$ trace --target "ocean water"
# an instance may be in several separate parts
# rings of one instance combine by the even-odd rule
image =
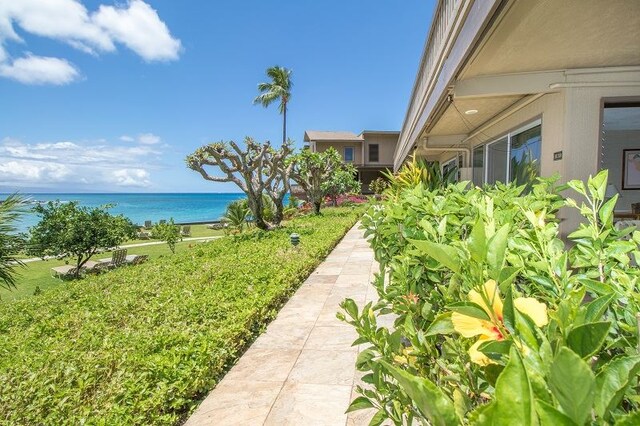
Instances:
[[[37,194],[20,194],[31,200],[32,203],[60,200],[65,202],[70,201],[77,201],[82,206],[95,207],[107,204],[115,204],[109,211],[113,214],[122,214],[138,224],[142,224],[147,220],[156,221],[173,218],[176,223],[211,221],[217,220],[223,215],[227,205],[231,202],[246,197],[241,193],[102,193],[98,194],[76,193],[61,193],[47,194],[39,193]],[[20,231],[25,231],[38,222],[39,216],[34,213],[28,213],[22,217],[19,226]],[[5,198],[6,194],[2,194],[0,199]]]

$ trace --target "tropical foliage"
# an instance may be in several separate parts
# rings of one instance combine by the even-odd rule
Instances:
[[[0,423],[32,425],[88,424],[109,425],[154,425],[181,424],[282,305],[357,220],[362,209],[329,209],[324,215],[295,218],[283,227],[269,232],[255,230],[234,238],[223,238],[130,268],[124,268],[48,290],[38,296],[13,302],[0,302]],[[305,242],[293,250],[288,237],[295,231]]]
[[[237,200],[230,203],[227,207],[225,213],[222,218],[222,221],[235,232],[242,232],[249,225],[248,220],[251,213],[246,200]]]
[[[274,102],[279,101],[279,111],[283,116],[283,145],[287,140],[286,132],[287,124],[287,114],[288,104],[291,98],[291,90],[293,85],[291,77],[292,71],[286,68],[278,66],[267,68],[266,73],[271,81],[258,84],[258,90],[260,93],[254,100],[254,104],[261,104],[266,108]]]
[[[324,198],[327,194],[326,189],[323,184],[331,179],[332,175],[338,171],[343,167],[341,155],[332,147],[322,152],[312,152],[306,149],[289,159],[289,163],[292,167],[291,172],[291,178],[304,190],[309,201],[313,205],[314,213],[319,214]]]
[[[23,239],[19,236],[16,226],[16,222],[24,211],[24,199],[19,196],[14,194],[9,196],[4,200],[0,202],[0,286],[7,289],[15,288],[15,280],[16,268],[22,265],[20,261],[15,256],[23,243]]]
[[[173,218],[169,218],[171,219],[167,222],[163,222],[155,224],[152,229],[151,233],[154,238],[159,239],[167,243],[167,247],[168,246],[172,253],[175,253],[175,247],[177,243],[182,240],[182,238],[179,227],[175,225]]]
[[[57,201],[38,205],[34,208],[34,212],[41,216],[39,223],[30,229],[30,240],[28,246],[28,253],[42,257],[51,256],[62,258],[70,258],[75,262],[76,278],[79,274],[81,268],[94,255],[100,251],[119,246],[123,242],[134,237],[136,230],[134,224],[127,218],[121,215],[112,215],[108,212],[110,205],[92,208],[81,206],[76,202],[61,203]]]
[[[414,154],[409,162],[406,162],[397,173],[383,172],[390,183],[392,191],[397,191],[407,187],[413,187],[421,183],[427,189],[434,190],[455,182],[457,174],[457,168],[450,169],[443,173],[440,166],[439,162],[430,162]]]
[[[237,185],[245,194],[256,225],[259,229],[267,230],[279,225],[284,217],[284,198],[289,189],[290,175],[293,167],[288,160],[293,151],[290,140],[275,150],[268,141],[260,145],[251,138],[246,138],[244,149],[233,141],[227,143],[221,142],[209,144],[199,148],[186,158],[186,163],[189,168],[200,173],[204,179],[214,182],[231,182]],[[269,197],[275,206],[275,211],[271,222],[263,216],[265,206],[264,199],[265,195]],[[222,175],[211,175],[206,167],[216,167]]]
[[[342,317],[356,328],[360,338],[355,342],[364,346],[356,365],[363,373],[360,395],[350,409],[375,408],[374,425],[389,419],[395,424],[484,425],[512,424],[531,425],[638,424],[640,353],[638,326],[640,307],[639,286],[640,232],[630,230],[617,231],[613,225],[613,209],[618,197],[605,201],[607,172],[601,172],[586,183],[574,180],[568,184],[583,201],[562,198],[553,179],[540,179],[527,193],[524,186],[505,185],[483,188],[468,188],[468,183],[453,184],[431,191],[422,179],[414,186],[406,183],[381,204],[372,208],[362,221],[381,267],[374,283],[381,300],[359,307],[351,300],[344,301]],[[585,220],[569,237],[572,247],[568,249],[560,237],[560,207],[571,208]]]
[[[384,191],[384,190],[388,188],[390,184],[388,180],[382,177],[380,177],[375,179],[369,184],[369,188],[373,193],[377,195],[381,195]]]
[[[351,164],[345,164],[336,170],[325,180],[321,183],[321,188],[325,195],[331,199],[333,206],[337,206],[337,197],[344,194],[359,194],[361,190],[361,184],[357,179],[357,169]]]

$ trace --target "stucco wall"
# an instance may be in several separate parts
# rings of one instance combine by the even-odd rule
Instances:
[[[394,153],[398,140],[399,134],[386,134],[364,133],[365,143],[365,164],[369,164],[392,165]],[[379,161],[375,163],[369,162],[369,144],[379,144]]]
[[[362,142],[358,141],[350,142],[333,142],[325,141],[319,142],[319,141],[315,143],[317,152],[323,152],[330,147],[332,147],[338,151],[343,159],[344,161],[344,147],[353,147],[355,154],[353,165],[362,165]]]

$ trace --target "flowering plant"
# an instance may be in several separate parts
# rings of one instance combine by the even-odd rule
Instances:
[[[404,187],[370,210],[362,222],[381,268],[374,282],[380,300],[360,308],[351,300],[344,300],[342,318],[354,326],[360,336],[355,343],[367,345],[358,355],[357,366],[363,373],[359,399],[354,400],[349,410],[372,408],[372,425],[390,420],[396,424],[540,424],[545,425],[640,424],[638,378],[640,370],[640,340],[638,336],[640,271],[633,264],[640,260],[640,232],[628,230],[617,231],[613,225],[613,209],[618,197],[605,201],[607,173],[603,171],[585,183],[575,180],[562,187],[555,186],[555,179],[541,179],[529,188],[501,184],[484,188],[469,188],[466,182],[428,191],[422,184]],[[568,236],[573,245],[569,250],[560,236],[559,208],[570,207],[585,220]],[[561,198],[561,190],[576,190],[584,202]]]

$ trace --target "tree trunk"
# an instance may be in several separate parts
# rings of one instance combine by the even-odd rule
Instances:
[[[277,202],[274,199],[274,203],[276,207],[276,210],[274,214],[274,225],[276,226],[280,225],[280,224],[284,218],[284,208],[283,201],[280,197]]]
[[[252,193],[247,193],[249,207],[254,218],[255,224],[259,229],[265,230],[269,230],[269,226],[265,221],[263,217],[263,212],[264,208],[261,194],[256,196]]]
[[[314,214],[318,215],[320,214],[320,210],[322,202],[323,201],[315,201],[313,202],[314,210]]]
[[[283,121],[283,144],[287,143],[286,142],[286,126],[287,108],[287,104],[288,103],[284,102]]]

